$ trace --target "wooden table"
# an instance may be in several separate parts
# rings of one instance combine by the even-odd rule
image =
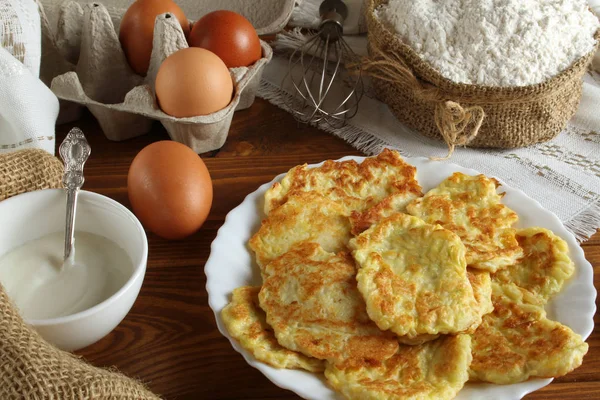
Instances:
[[[147,382],[152,390],[168,399],[298,399],[295,394],[277,387],[255,369],[249,366],[218,331],[205,288],[206,280],[203,268],[209,256],[210,246],[227,213],[243,201],[246,195],[279,174],[298,164],[317,162],[361,153],[330,134],[308,127],[298,127],[291,116],[265,101],[258,99],[250,109],[236,112],[226,144],[219,150],[202,155],[213,179],[214,191],[213,207],[207,221],[198,233],[182,241],[165,241],[149,232],[149,255],[147,272],[139,297],[125,320],[108,336],[78,353],[97,366],[115,366],[123,372]],[[75,124],[62,125],[57,128],[57,143],[61,142],[68,130],[75,125],[83,129],[92,147],[92,155],[86,165],[85,189],[106,195],[129,207],[126,186],[127,170],[138,151],[151,142],[169,138],[158,122],[150,134],[123,142],[110,142],[105,138],[93,117],[87,115]],[[590,349],[581,368],[530,395],[526,399],[600,399],[600,327],[596,329],[588,340]],[[584,245],[585,254],[597,273],[600,266],[600,232]],[[600,277],[596,272],[595,285],[600,288]]]

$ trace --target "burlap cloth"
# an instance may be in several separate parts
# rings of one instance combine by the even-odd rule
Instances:
[[[452,151],[455,145],[468,145],[474,147],[501,148],[516,148],[552,139],[564,129],[568,120],[573,116],[579,105],[582,89],[582,78],[597,48],[571,65],[568,69],[543,83],[520,87],[495,87],[455,83],[445,78],[428,63],[421,59],[413,49],[404,43],[375,16],[374,10],[388,0],[369,0],[366,17],[367,19],[370,61],[365,64],[368,73],[375,78],[373,83],[378,97],[387,104],[399,120],[426,136],[443,139]]]
[[[158,399],[158,397],[146,389],[142,384],[115,371],[93,367],[74,355],[57,349],[44,340],[30,327],[21,318],[0,284],[0,399],[55,399],[59,400],[76,399]]]
[[[45,151],[40,149],[26,149],[0,155],[0,200],[22,193],[41,189],[62,187],[63,165],[61,161],[52,155]]]
[[[160,399],[156,395],[147,390],[144,385],[113,370],[93,367],[74,355],[60,350],[48,343],[22,319],[0,284],[0,399],[54,399],[58,400],[105,399]],[[26,150],[0,155],[0,200],[24,192],[40,189],[61,187],[63,167],[61,161],[44,150]]]

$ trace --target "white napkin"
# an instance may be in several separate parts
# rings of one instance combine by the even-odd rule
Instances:
[[[41,51],[41,37],[40,18],[35,0],[0,0],[0,44],[4,47],[0,47],[0,154],[25,148],[40,148],[54,155],[55,149],[55,125],[59,107],[58,99],[39,78]]]

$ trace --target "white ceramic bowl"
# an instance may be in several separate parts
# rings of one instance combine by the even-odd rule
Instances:
[[[143,227],[136,217],[123,205],[105,196],[82,190],[78,198],[75,230],[104,236],[117,244],[129,255],[133,264],[133,272],[124,285],[113,295],[99,304],[84,311],[63,317],[40,320],[27,320],[45,339],[63,350],[73,351],[87,346],[96,342],[113,330],[123,319],[131,308],[139,293],[145,274],[148,250],[147,240]],[[0,255],[27,242],[58,231],[64,232],[66,205],[66,195],[62,189],[48,189],[18,195],[0,202]]]

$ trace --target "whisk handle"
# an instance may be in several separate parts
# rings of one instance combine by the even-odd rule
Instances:
[[[341,19],[342,24],[348,15],[348,9],[345,3],[341,0],[324,0],[320,5],[319,9],[319,13],[322,19],[326,18],[333,13],[338,14]]]

